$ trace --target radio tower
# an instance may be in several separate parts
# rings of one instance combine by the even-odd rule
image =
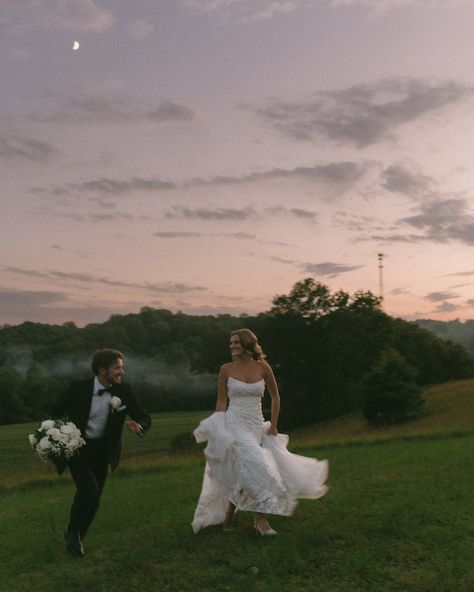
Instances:
[[[384,299],[384,295],[383,274],[383,262],[384,254],[382,253],[378,253],[378,258],[379,266],[378,264],[379,272],[379,296],[381,300],[381,308]]]

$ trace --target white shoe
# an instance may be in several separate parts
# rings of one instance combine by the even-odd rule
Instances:
[[[270,527],[266,530],[262,528],[258,521],[254,520],[254,527],[257,532],[262,536],[270,536],[277,535],[277,533],[274,529]]]

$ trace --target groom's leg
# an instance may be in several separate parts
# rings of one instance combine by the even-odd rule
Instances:
[[[89,440],[86,445],[81,451],[80,455],[70,461],[69,466],[71,474],[76,486],[76,492],[71,509],[68,527],[68,531],[78,532],[82,538],[83,538],[93,519],[97,510],[100,498],[107,473],[107,455],[105,442]]]
[[[108,473],[108,449],[105,440],[94,440],[89,442],[89,465],[94,477],[96,486],[94,502],[90,507],[89,512],[83,521],[79,531],[81,539],[83,539],[93,520],[98,509],[103,490]]]

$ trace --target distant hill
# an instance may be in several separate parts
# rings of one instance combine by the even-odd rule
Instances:
[[[306,426],[292,432],[291,442],[293,446],[304,448],[360,442],[370,442],[383,441],[394,438],[432,438],[453,435],[472,434],[474,429],[474,380],[463,380],[436,385],[424,390],[426,402],[423,414],[418,418],[402,424],[380,427],[372,427],[364,419],[361,412],[357,411],[328,421]]]
[[[448,321],[439,321],[428,319],[420,319],[415,321],[416,324],[423,328],[431,331],[444,340],[449,340],[464,345],[468,349],[470,353],[474,354],[474,320],[470,320],[463,322],[458,320]]]

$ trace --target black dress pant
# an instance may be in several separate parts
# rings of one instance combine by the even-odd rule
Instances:
[[[80,449],[80,454],[69,461],[69,469],[76,486],[76,492],[71,509],[68,530],[78,532],[82,540],[83,539],[97,511],[105,482],[107,477],[109,460],[106,439],[86,440],[86,445]]]

